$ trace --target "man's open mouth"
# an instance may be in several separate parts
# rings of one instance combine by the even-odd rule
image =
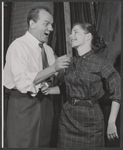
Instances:
[[[77,41],[76,40],[76,39],[72,39],[71,42]]]
[[[49,33],[45,33],[44,32],[45,36],[49,36]]]

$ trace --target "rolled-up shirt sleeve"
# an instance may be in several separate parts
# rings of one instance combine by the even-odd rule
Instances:
[[[25,93],[30,92],[35,94],[37,93],[40,86],[40,85],[35,86],[33,83],[34,80],[38,72],[39,71],[33,70],[33,71],[28,68],[30,68],[29,65],[30,57],[29,59],[28,49],[27,51],[25,47],[24,49],[22,44],[22,46],[18,44],[18,47],[17,45],[13,46],[12,51],[11,49],[10,61],[11,59],[10,63],[11,62],[10,66],[11,68],[11,72],[13,76],[14,83],[16,87],[20,92]]]
[[[110,93],[112,93],[112,95],[110,97],[111,100],[114,101],[118,102],[119,104],[121,101],[121,78],[119,74],[111,64],[106,60],[102,63],[103,65],[101,71],[102,77],[106,79],[108,82],[108,86]]]

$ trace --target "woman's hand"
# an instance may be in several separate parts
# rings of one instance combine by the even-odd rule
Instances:
[[[57,95],[55,94],[60,94],[60,91],[59,86],[52,87],[48,87],[50,86],[45,82],[46,83],[42,83],[41,88],[41,92],[45,95],[51,94],[50,95],[54,94]]]
[[[107,132],[107,136],[109,140],[116,140],[114,139],[119,138],[117,132],[117,128],[114,122],[110,122],[108,123]]]
[[[44,95],[46,95],[50,94],[50,90],[49,86],[45,81],[43,84],[42,82],[41,91]]]

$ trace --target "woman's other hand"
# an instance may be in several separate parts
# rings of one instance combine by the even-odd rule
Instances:
[[[116,138],[120,138],[118,137],[117,128],[114,122],[110,122],[108,123],[107,132],[107,136],[109,140],[115,140]]]

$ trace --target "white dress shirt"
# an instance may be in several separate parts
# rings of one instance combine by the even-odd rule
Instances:
[[[38,44],[39,44],[39,41],[32,35],[27,31],[25,35],[19,38],[18,38],[9,46],[6,57],[6,63],[4,69],[4,86],[9,89],[15,88],[19,90],[22,93],[27,93],[27,91],[29,91],[35,94],[38,92],[41,84],[35,85],[34,86],[33,82],[36,76],[39,71],[43,70],[41,53],[41,49]],[[52,65],[55,61],[55,57],[52,48],[45,44],[44,45],[49,65]]]

